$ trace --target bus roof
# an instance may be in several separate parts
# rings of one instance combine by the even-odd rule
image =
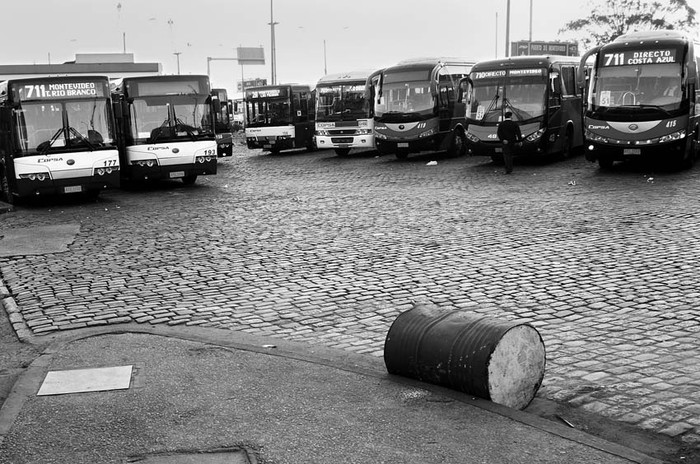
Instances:
[[[318,80],[317,85],[327,85],[340,83],[352,81],[362,82],[364,83],[369,76],[375,72],[375,70],[355,70],[349,72],[329,74],[322,77]]]
[[[426,65],[424,66],[432,65],[434,66],[440,63],[448,65],[452,64],[467,65],[473,65],[475,61],[460,57],[420,57],[416,58],[405,59],[398,62],[394,65],[389,68],[417,65]]]
[[[545,67],[558,62],[570,63],[578,65],[580,61],[580,57],[567,56],[561,55],[524,55],[522,56],[506,57],[498,59],[479,61],[472,68],[472,72],[487,69],[497,69],[515,67]]]
[[[681,32],[673,30],[653,30],[649,31],[636,31],[627,33],[617,37],[613,42],[647,41],[652,40],[675,39],[688,40],[688,36]]]
[[[308,85],[292,83],[293,84],[281,84],[261,86],[246,87],[245,90],[246,92],[251,91],[256,91],[274,89],[283,88],[287,88],[298,91],[300,90],[302,91],[306,90],[311,91],[312,87]]]

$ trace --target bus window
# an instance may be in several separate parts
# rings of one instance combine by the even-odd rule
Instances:
[[[576,77],[576,71],[574,67],[568,66],[564,66],[561,68],[562,84],[562,95],[575,95],[577,94],[575,81]]]

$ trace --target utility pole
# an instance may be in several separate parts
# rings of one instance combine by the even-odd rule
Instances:
[[[507,0],[506,22],[505,49],[505,57],[509,57],[510,55],[509,49],[510,47],[510,40],[509,36],[510,30],[510,8],[511,4],[510,0]]]
[[[180,75],[180,60],[179,55],[180,57],[181,52],[175,52],[172,54],[176,55],[177,59],[177,74]]]
[[[324,52],[324,75],[327,75],[327,63],[326,46],[326,42],[325,38],[323,42]]]
[[[275,32],[274,28],[278,23],[274,21],[273,12],[273,0],[270,0],[270,7],[271,19],[270,23],[268,23],[271,27],[271,84],[274,85],[276,84],[276,59],[275,36]]]

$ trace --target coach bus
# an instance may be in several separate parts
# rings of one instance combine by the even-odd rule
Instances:
[[[212,102],[218,111],[213,111],[214,123],[214,128],[217,145],[217,157],[232,156],[233,144],[231,109],[230,101],[228,99],[227,90],[222,88],[212,89]]]
[[[601,169],[608,169],[618,160],[646,158],[677,167],[689,167],[696,161],[698,149],[698,93],[700,86],[698,79],[698,62],[693,41],[679,32],[671,31],[650,31],[625,34],[610,42],[592,49],[582,56],[581,63],[591,59],[592,64],[589,75],[579,72],[577,81],[586,91],[584,118],[585,153],[587,161],[598,162]]]
[[[218,109],[216,102],[212,104],[208,77],[199,75],[125,77],[113,84],[113,97],[119,134],[122,180],[130,183],[174,179],[179,179],[187,185],[194,183],[199,175],[212,175],[217,173],[217,145],[214,132],[212,112]]]
[[[344,73],[327,75],[318,80],[316,87],[316,101],[315,144],[320,149],[334,149],[338,156],[347,156],[353,148],[374,148],[373,122],[371,100],[366,93],[367,87],[367,80],[373,71],[355,71]]]
[[[246,109],[245,132],[247,147],[251,149],[262,149],[277,155],[280,151],[300,148],[305,148],[310,151],[314,150],[314,118],[315,96],[309,85],[283,84],[281,85],[250,87],[245,90]]]
[[[458,58],[426,58],[402,61],[381,71],[376,88],[376,96],[373,100],[375,128],[375,143],[378,151],[383,154],[395,154],[397,158],[404,159],[411,153],[417,153],[423,151],[447,151],[450,156],[457,156],[465,153],[465,138],[463,125],[465,113],[465,104],[457,101],[457,92],[460,80],[468,74],[473,62]]]
[[[101,190],[120,187],[119,171],[120,167],[108,78],[103,76],[41,77],[9,80],[0,83],[0,192],[4,201],[11,204],[24,197],[58,195],[80,193],[97,196]]]
[[[560,153],[564,158],[583,146],[582,124],[582,96],[576,84],[576,74],[579,64],[579,57],[551,56],[519,56],[478,62],[473,67],[467,79],[461,84],[466,100],[467,148],[471,155],[490,156],[494,163],[502,162],[502,148],[497,136],[497,128],[507,112],[511,112],[513,120],[518,123],[524,139],[519,154],[549,156]]]

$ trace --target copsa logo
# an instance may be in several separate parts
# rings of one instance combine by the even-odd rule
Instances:
[[[63,158],[59,158],[39,158],[37,161],[37,163],[46,163],[63,161]]]
[[[167,146],[150,146],[146,149],[149,151],[167,150],[171,149]]]
[[[610,129],[609,125],[599,125],[589,124],[588,127],[588,129],[595,129],[606,130]]]

